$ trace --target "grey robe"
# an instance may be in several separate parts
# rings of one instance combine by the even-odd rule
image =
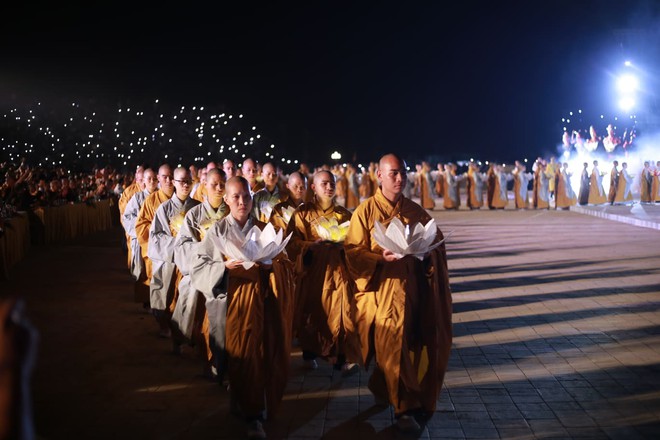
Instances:
[[[224,257],[214,243],[213,237],[226,236],[230,230],[242,231],[236,220],[230,215],[227,216],[210,227],[204,238],[197,247],[196,253],[191,262],[190,273],[193,288],[201,292],[207,299],[206,304],[209,322],[211,341],[211,348],[214,354],[219,377],[223,375],[226,370],[227,354],[225,348],[227,307],[228,308],[226,267]],[[254,218],[251,216],[242,229],[243,233],[247,233],[254,225]]]
[[[152,278],[150,282],[150,305],[153,310],[167,310],[173,298],[168,298],[168,292],[173,280],[176,267],[174,263],[174,238],[170,225],[171,221],[178,216],[184,217],[186,212],[200,202],[189,197],[183,202],[174,194],[172,198],[162,203],[157,209],[150,228],[147,254],[152,261]]]
[[[197,249],[202,237],[202,231],[204,235],[211,225],[224,217],[228,211],[226,205],[222,204],[217,211],[213,209],[205,198],[203,203],[196,205],[187,212],[182,226],[174,242],[174,263],[181,273],[182,277],[178,287],[179,294],[173,315],[172,320],[186,338],[191,339],[193,330],[194,321],[197,311],[198,297],[201,293],[193,287],[191,277],[191,262],[197,257]],[[207,308],[213,309],[214,298],[205,297]]]
[[[121,221],[127,235],[131,236],[131,254],[132,256],[130,272],[133,277],[137,281],[143,273],[145,269],[144,261],[142,257],[141,250],[136,234],[135,227],[140,208],[150,193],[146,188],[145,190],[135,193],[128,202],[124,211]]]

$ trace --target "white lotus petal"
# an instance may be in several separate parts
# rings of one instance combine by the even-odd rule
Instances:
[[[374,224],[374,228],[373,237],[379,246],[392,252],[398,256],[410,255],[421,260],[432,250],[441,245],[453,232],[448,233],[443,240],[433,243],[436,237],[438,230],[433,219],[429,220],[426,225],[419,224],[407,225],[407,234],[401,221],[396,218],[394,218],[386,230],[377,220]]]

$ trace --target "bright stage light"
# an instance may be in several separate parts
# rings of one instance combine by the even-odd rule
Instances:
[[[631,97],[626,96],[626,97],[621,98],[619,101],[619,105],[622,110],[627,111],[631,110],[634,106],[635,104],[635,100]]]
[[[639,87],[639,82],[635,75],[627,74],[620,77],[617,81],[617,86],[618,90],[622,93],[632,93],[636,91]]]

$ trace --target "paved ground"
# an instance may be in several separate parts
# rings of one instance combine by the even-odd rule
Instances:
[[[574,212],[572,211],[433,211],[444,232],[455,231],[447,245],[454,302],[454,348],[438,410],[419,437],[451,439],[478,438],[509,439],[591,438],[604,439],[660,439],[660,231]],[[132,302],[132,287],[119,246],[121,231],[115,230],[57,247],[32,249],[27,259],[15,268],[8,288],[27,297],[28,312],[42,335],[33,385],[36,429],[42,439],[207,439],[244,438],[244,424],[229,413],[227,391],[205,379],[191,350],[178,357],[171,354],[168,341],[157,337],[155,321]],[[401,435],[391,427],[393,412],[376,408],[366,386],[366,372],[343,380],[327,364],[312,372],[304,371],[299,351],[294,350],[291,375],[281,414],[264,425],[270,438],[382,439],[415,437]],[[660,224],[660,205],[645,209]]]

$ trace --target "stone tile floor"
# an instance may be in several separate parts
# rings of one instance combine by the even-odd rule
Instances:
[[[551,439],[555,438],[660,439],[660,231],[567,211],[463,211],[432,211],[444,232],[455,231],[447,244],[454,303],[454,343],[448,372],[436,412],[418,436],[403,435],[392,427],[393,411],[378,408],[366,387],[368,371],[345,379],[322,362],[318,370],[305,371],[299,350],[292,353],[292,371],[280,415],[264,424],[269,438],[310,439],[358,439],[421,438],[466,439]],[[194,353],[186,349],[181,356],[171,355],[169,341],[157,338],[157,324],[132,301],[132,288],[120,247],[121,232],[117,229],[64,245],[32,249],[28,257],[15,268],[7,290],[25,296],[28,313],[40,332],[39,354],[33,382],[35,425],[40,439],[230,439],[246,437],[244,423],[229,413],[227,390],[205,379]],[[660,207],[652,207],[654,219],[660,218]]]

